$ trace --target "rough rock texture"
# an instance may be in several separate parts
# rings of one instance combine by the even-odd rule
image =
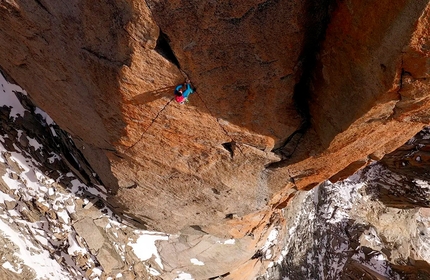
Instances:
[[[328,181],[308,192],[299,192],[290,203],[285,212],[286,225],[288,233],[284,238],[285,247],[282,248],[281,257],[273,262],[265,274],[258,278],[259,280],[272,279],[428,279],[430,272],[428,264],[430,257],[428,245],[430,218],[428,208],[420,208],[420,202],[430,195],[428,181],[415,185],[415,189],[421,189],[421,194],[405,192],[402,197],[415,198],[418,202],[413,206],[411,201],[408,209],[401,209],[383,204],[392,197],[384,198],[387,192],[380,192],[385,189],[393,195],[404,190],[404,183],[408,181],[412,185],[414,181],[391,171],[381,164],[376,163],[343,181],[333,184]]]
[[[274,223],[278,209],[285,207],[296,189],[309,189],[329,178],[335,181],[366,165],[370,158],[379,158],[404,143],[428,123],[429,7],[425,0],[369,3],[361,1],[257,1],[245,2],[119,0],[101,4],[83,0],[63,1],[6,0],[0,3],[0,65],[9,76],[28,91],[32,99],[52,117],[59,126],[71,133],[77,146],[110,192],[109,203],[144,227],[171,232],[184,231],[196,225],[209,234],[239,238],[251,234],[258,236],[253,244],[265,239],[265,223]],[[184,80],[187,75],[197,90],[187,106],[172,102],[172,87]]]
[[[78,156],[66,134],[57,128],[40,109],[34,107],[24,94],[14,90],[23,105],[23,111],[16,109],[18,98],[12,106],[0,106],[0,160],[0,218],[3,247],[0,275],[13,279],[35,279],[35,274],[48,276],[49,271],[43,271],[40,261],[36,264],[34,259],[46,258],[53,270],[48,279],[107,279],[111,277],[126,279],[175,279],[179,275],[191,275],[195,279],[253,279],[269,265],[268,271],[260,279],[279,279],[284,276],[294,279],[426,279],[430,274],[427,261],[430,260],[429,240],[430,212],[426,209],[397,209],[384,206],[388,202],[397,207],[410,208],[423,205],[428,199],[430,187],[426,175],[426,161],[417,157],[429,137],[428,127],[395,152],[385,156],[381,162],[406,162],[414,160],[416,169],[400,164],[399,172],[406,175],[396,174],[380,164],[375,164],[345,181],[334,184],[327,182],[310,192],[299,192],[283,211],[274,212],[271,218],[266,218],[264,214],[248,216],[245,224],[249,227],[259,224],[253,231],[269,237],[265,240],[251,234],[241,239],[225,239],[206,234],[197,224],[176,235],[168,235],[134,229],[120,223],[94,194],[105,195],[87,180],[86,186],[78,181],[68,168],[85,180],[85,172],[80,173],[75,161],[66,161]],[[138,246],[144,235],[151,240],[158,239],[156,243],[159,253],[148,246]],[[2,96],[2,102],[15,96],[4,81],[0,87],[6,90],[9,97]],[[148,251],[156,253],[150,257]],[[279,255],[284,258],[280,263]]]
[[[423,29],[428,20],[428,9],[422,14],[428,1],[400,1],[393,5],[388,1],[382,1],[375,5],[369,5],[356,1],[343,1],[338,3],[332,14],[321,49],[318,54],[313,78],[310,82],[312,90],[309,101],[312,125],[295,155],[283,164],[299,188],[309,189],[326,178],[350,175],[359,168],[365,166],[369,159],[378,159],[409,139],[422,128],[422,123],[427,123],[426,115],[428,110],[427,97],[428,54],[426,48],[428,34]],[[415,72],[421,79],[412,79],[404,73]],[[286,176],[286,172],[280,171],[273,177]]]
[[[0,264],[0,279],[103,279],[118,278],[130,280],[135,279],[162,279],[158,276],[161,270],[154,258],[142,258],[140,254],[141,249],[134,248],[139,239],[148,237],[143,230],[138,230],[133,226],[120,223],[122,220],[111,211],[99,198],[105,196],[102,186],[93,184],[98,179],[85,177],[88,171],[81,158],[78,165],[79,153],[67,134],[59,129],[43,111],[33,105],[19,87],[8,85],[0,75],[0,89],[2,93],[0,101],[0,241],[2,248]],[[159,233],[158,238],[167,239],[167,235]],[[155,252],[148,245],[144,252]],[[23,105],[20,110],[19,102]]]

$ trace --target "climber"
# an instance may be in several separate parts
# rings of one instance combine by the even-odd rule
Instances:
[[[175,99],[178,103],[183,104],[184,102],[188,102],[188,99],[189,95],[193,93],[194,91],[191,87],[190,81],[187,79],[185,83],[177,86],[175,89],[174,93],[175,95]]]

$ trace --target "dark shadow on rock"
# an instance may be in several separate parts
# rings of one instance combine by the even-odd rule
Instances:
[[[430,190],[422,187],[407,178],[404,177],[395,179],[390,182],[384,182],[383,179],[371,181],[365,186],[366,193],[372,197],[375,200],[381,201],[385,206],[402,209],[410,209],[422,207],[425,208],[430,208]]]
[[[14,118],[10,117],[11,108],[6,106],[0,107],[0,134],[3,138],[2,144],[8,152],[19,152],[26,158],[30,156],[38,163],[37,168],[49,178],[59,183],[69,191],[71,192],[73,188],[72,180],[76,177],[64,176],[71,172],[84,184],[88,187],[88,190],[83,189],[73,190],[75,195],[79,196],[92,202],[93,206],[101,210],[104,214],[108,214],[106,206],[115,211],[115,207],[105,200],[98,193],[107,196],[111,194],[111,190],[103,189],[101,180],[78,148],[75,146],[75,142],[69,134],[60,128],[54,123],[50,124],[36,109],[37,109],[28,96],[20,92],[14,92],[25,110],[24,115],[19,115]],[[119,217],[143,229],[144,225],[141,221],[133,220],[133,217],[127,217],[122,215],[121,211],[116,211]],[[37,148],[30,143],[29,139],[33,139],[41,146]]]
[[[371,226],[362,224],[352,219],[342,219],[337,223],[328,225],[324,230],[318,227],[314,228],[314,232],[303,232],[302,237],[291,241],[295,244],[289,244],[289,249],[286,254],[281,263],[275,263],[272,267],[268,269],[265,275],[257,278],[257,280],[280,280],[284,279],[297,280],[305,279],[326,280],[365,280],[398,279],[421,279],[419,278],[395,278],[406,275],[405,271],[415,275],[420,272],[422,276],[428,273],[426,261],[423,267],[412,264],[408,266],[400,265],[395,265],[384,259],[377,256],[384,253],[365,246],[360,246],[359,239],[363,232]],[[312,247],[308,245],[304,253],[301,246],[303,242],[302,238],[311,238]],[[301,256],[298,260],[297,256]]]
[[[335,224],[329,224],[323,229],[318,227],[305,229],[300,238],[291,240],[294,244],[289,244],[288,250],[281,263],[275,263],[275,265],[267,270],[269,277],[265,276],[258,277],[258,280],[281,280],[285,278],[293,280],[306,279],[319,279],[334,280],[341,279],[343,272],[342,265],[349,259],[358,252],[359,243],[358,239],[368,226],[358,223],[354,220],[350,219],[343,219]],[[302,245],[307,248],[304,253]],[[300,224],[296,230],[300,232]],[[307,241],[309,245],[304,245]]]
[[[145,92],[135,96],[130,101],[126,102],[135,105],[145,104],[162,98],[164,97],[171,98],[173,97],[175,86],[169,86],[171,87],[167,87]]]
[[[384,156],[380,161],[380,163],[393,172],[400,174],[412,179],[430,180],[430,174],[428,171],[430,168],[430,127],[425,127],[424,129],[415,135],[412,139],[394,151]]]
[[[304,1],[305,34],[302,45],[303,47],[299,56],[298,71],[299,76],[298,81],[294,86],[293,99],[293,104],[302,120],[299,127],[278,146],[272,151],[281,156],[282,160],[268,165],[267,168],[271,169],[275,168],[284,167],[304,159],[308,157],[307,153],[303,153],[298,149],[299,145],[303,145],[306,137],[311,138],[306,135],[311,126],[312,118],[309,105],[313,92],[311,85],[315,70],[317,66],[317,57],[320,52],[322,44],[325,38],[325,33],[330,20],[331,13],[334,8],[335,1],[331,0],[326,0],[322,1]],[[313,143],[314,146],[318,146],[319,142]]]

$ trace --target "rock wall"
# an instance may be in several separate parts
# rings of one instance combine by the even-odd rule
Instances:
[[[427,180],[417,180],[391,171],[380,163],[374,163],[346,179],[333,184],[327,181],[308,192],[302,192],[295,196],[284,215],[287,222],[288,234],[283,237],[285,246],[281,249],[280,258],[265,261],[273,261],[266,272],[256,279],[258,280],[299,279],[428,279],[430,274],[428,262],[430,258],[428,247],[429,208],[422,201],[428,201],[429,191]],[[391,205],[384,205],[388,200]],[[427,131],[420,135],[428,135]]]
[[[297,189],[309,189],[330,178],[335,182],[404,143],[428,123],[428,27],[429,13],[428,2],[423,0],[390,2],[328,1],[233,1],[218,3],[211,1],[149,1],[118,0],[103,4],[83,0],[63,1],[6,0],[0,4],[0,65],[9,77],[26,89],[35,103],[49,113],[59,126],[71,133],[76,144],[109,190],[109,203],[144,227],[171,232],[198,226],[203,232],[220,236],[242,237],[252,235],[262,237],[249,243],[251,248],[267,235],[265,223],[273,224],[280,208],[285,207]],[[176,104],[172,98],[172,88],[186,78],[190,78],[197,90],[186,105]]]
[[[312,90],[309,100],[309,110],[312,125],[293,158],[277,165],[285,168],[273,176],[277,179],[287,176],[293,177],[298,188],[308,189],[320,183],[323,178],[331,178],[335,181],[340,178],[345,178],[367,164],[370,159],[380,159],[384,154],[393,150],[421,130],[423,123],[427,123],[426,117],[428,109],[427,91],[428,84],[426,80],[427,74],[428,53],[424,50],[428,36],[422,31],[428,20],[428,9],[423,13],[428,1],[400,1],[394,6],[387,2],[380,2],[376,5],[367,5],[354,1],[339,2],[331,17],[320,52],[318,53],[312,79],[309,83]],[[425,79],[411,79],[407,73],[416,71]]]

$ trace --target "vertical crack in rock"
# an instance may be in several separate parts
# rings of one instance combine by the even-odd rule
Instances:
[[[405,76],[412,76],[410,72],[406,71],[404,67],[404,52],[402,52],[401,59],[400,72],[398,84],[398,88],[396,92],[397,93],[398,99],[392,110],[392,114],[391,114],[390,118],[396,118],[396,117],[398,114],[398,103],[402,101],[403,97],[402,96],[402,91],[404,86],[404,82]]]
[[[294,88],[293,99],[295,108],[303,120],[297,130],[292,133],[280,146],[271,151],[281,156],[282,160],[268,165],[267,168],[275,168],[285,166],[287,160],[291,158],[299,145],[304,135],[311,125],[311,116],[308,102],[311,98],[312,93],[311,86],[313,75],[317,66],[317,59],[322,43],[324,40],[327,27],[330,20],[330,16],[334,1],[332,0],[325,0],[320,2],[308,1],[305,6],[308,22],[305,24],[307,28],[304,40],[304,46],[298,60],[298,66],[300,74],[300,78]]]
[[[404,68],[404,60],[403,55],[402,53],[401,62],[401,70],[399,82],[399,88],[397,92],[399,96],[399,102],[402,99],[401,92],[403,88],[403,79],[405,74],[407,73]]]
[[[126,151],[131,149],[138,143],[143,139],[143,137],[155,122],[160,116],[161,114],[168,106],[174,99],[174,97],[173,97],[164,105],[162,109],[160,109],[156,115],[151,121],[151,122],[147,127],[142,133],[139,139],[132,145],[126,149]]]

